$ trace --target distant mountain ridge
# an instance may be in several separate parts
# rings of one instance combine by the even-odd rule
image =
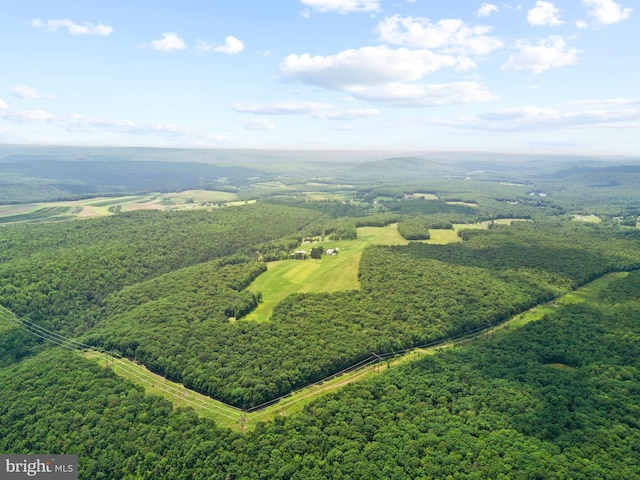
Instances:
[[[193,162],[177,163],[154,161],[97,160],[89,161],[64,161],[53,157],[12,155],[3,159],[0,163],[0,203],[14,203],[68,199],[81,196],[149,192],[153,191],[164,192],[194,189],[210,189],[236,187],[248,184],[249,178],[264,177],[265,172],[252,168],[240,166],[219,166]]]

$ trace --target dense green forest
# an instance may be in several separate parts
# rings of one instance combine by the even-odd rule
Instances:
[[[42,326],[66,335],[77,335],[92,328],[101,316],[107,296],[128,286],[192,265],[217,260],[217,265],[255,261],[255,245],[287,235],[295,234],[321,214],[308,210],[262,205],[210,211],[178,212],[134,212],[88,222],[39,225],[22,225],[4,229],[0,233],[0,303],[17,314]],[[15,331],[0,338],[2,357],[28,355],[35,340]],[[182,284],[176,288],[188,289],[190,285]]]
[[[256,244],[316,225],[323,212],[280,206],[257,204],[229,210],[181,213],[140,212],[87,223],[70,223],[63,228],[47,225],[10,229],[5,248],[0,298],[4,305],[40,325],[67,334],[82,335],[84,342],[120,353],[147,365],[150,369],[205,394],[243,408],[251,408],[344,369],[374,353],[383,354],[401,350],[502,321],[523,310],[610,271],[640,266],[640,235],[634,231],[612,231],[604,227],[551,219],[463,232],[466,242],[448,245],[413,243],[403,247],[374,246],[365,250],[360,262],[360,290],[340,293],[292,295],[278,305],[270,323],[229,322],[229,317],[241,317],[256,307],[260,297],[243,290],[264,268],[254,256]],[[21,357],[40,345],[25,333],[16,330],[1,337],[6,362]],[[43,235],[28,235],[42,228]]]
[[[276,163],[259,168],[260,153],[219,153],[229,164],[217,165],[202,152],[187,153],[180,163],[160,162],[161,151],[130,164],[113,152],[105,156],[63,150],[55,159],[9,151],[0,158],[0,203],[34,202],[44,199],[216,187],[231,190],[242,200],[179,211],[109,211],[110,216],[87,220],[10,224],[23,214],[27,220],[50,206],[44,204],[0,224],[0,304],[36,326],[127,357],[186,387],[246,410],[320,381],[374,355],[386,356],[496,325],[611,272],[627,272],[580,304],[555,303],[545,318],[520,328],[508,326],[494,334],[396,366],[351,385],[335,394],[321,395],[295,414],[275,418],[244,434],[234,433],[187,410],[178,409],[76,353],[63,350],[12,323],[0,323],[0,453],[78,453],[81,479],[202,478],[365,479],[506,478],[640,478],[640,325],[640,230],[635,227],[639,212],[636,166],[549,161],[540,165],[522,159],[489,169],[486,157],[449,164],[447,155],[296,165],[282,153]],[[280,260],[313,269],[329,258],[292,260],[293,251],[356,241],[361,227],[378,227],[397,236],[392,245],[374,243],[359,251],[352,269],[354,290],[325,293],[293,293],[277,304],[270,319],[255,321],[244,318],[263,302],[262,293],[248,287]],[[455,223],[458,242],[441,245],[428,242],[432,229],[452,229]]]
[[[22,453],[46,450],[80,455],[80,478],[194,478],[223,479],[246,478],[266,479],[357,478],[361,479],[494,478],[498,479],[563,478],[587,479],[636,478],[640,475],[640,427],[638,423],[640,399],[640,331],[637,320],[640,313],[640,275],[634,272],[616,285],[626,292],[618,296],[610,289],[599,304],[561,306],[544,320],[482,342],[463,346],[390,370],[372,381],[346,387],[341,393],[321,398],[297,415],[279,418],[244,436],[223,430],[185,410],[173,411],[168,403],[156,397],[145,396],[138,388],[68,351],[51,350],[0,371],[0,451]]]

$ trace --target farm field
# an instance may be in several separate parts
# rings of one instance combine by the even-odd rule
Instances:
[[[211,207],[213,204],[242,205],[249,203],[244,201],[237,202],[237,193],[203,190],[189,190],[172,194],[166,193],[152,193],[141,195],[130,195],[119,197],[99,197],[70,201],[50,202],[16,205],[0,205],[0,224],[9,223],[56,221],[76,219],[85,219],[112,215],[117,212],[141,210],[182,210]]]
[[[474,208],[478,208],[480,206],[476,203],[465,202],[459,201],[447,201],[446,204],[451,205],[457,205],[466,206]]]
[[[262,293],[262,302],[245,319],[257,321],[268,321],[276,305],[292,293],[315,293],[353,290],[361,288],[357,277],[362,251],[369,245],[375,244],[386,245],[407,245],[407,241],[401,237],[395,224],[388,227],[358,227],[358,240],[345,240],[307,244],[302,247],[309,249],[313,246],[322,246],[326,249],[339,247],[340,251],[336,256],[323,256],[321,260],[312,259],[302,260],[284,260],[269,263],[267,272],[261,275],[248,287],[249,291]]]
[[[37,208],[37,204],[19,204],[17,205],[0,205],[0,217],[4,217],[22,214],[28,212],[32,211]]]
[[[573,218],[576,221],[578,221],[590,223],[599,223],[602,221],[598,216],[594,215],[574,215]]]
[[[11,223],[41,222],[46,221],[58,221],[72,218],[72,215],[70,215],[71,207],[65,206],[36,206],[36,207],[23,213],[5,216],[0,216],[0,224]]]
[[[430,239],[425,241],[425,243],[434,244],[438,244],[440,245],[458,242],[461,242],[462,240],[458,235],[456,230],[450,229],[429,229]]]
[[[167,194],[157,194],[162,204],[174,206],[178,205],[208,203],[223,203],[233,201],[237,199],[237,193],[219,191],[205,190],[187,190],[182,192]]]
[[[439,199],[437,195],[435,195],[437,194],[416,192],[411,195],[411,198],[416,199],[434,200],[438,200]]]
[[[339,247],[340,253],[335,256],[323,256],[321,260],[312,259],[302,260],[281,260],[268,263],[268,271],[261,275],[248,287],[249,291],[262,294],[262,301],[255,310],[244,317],[248,320],[263,322],[270,319],[274,309],[283,299],[294,293],[317,293],[356,290],[361,288],[357,277],[362,252],[368,245],[407,245],[408,241],[399,234],[396,223],[385,227],[361,227],[357,229],[358,236],[356,240],[327,241],[305,245],[301,248],[309,249],[313,246],[321,246],[325,249]],[[439,245],[461,242],[458,232],[464,229],[487,229],[486,224],[454,224],[454,229],[429,229],[431,238],[423,243]],[[509,225],[515,219],[500,219],[499,223]]]
[[[348,202],[353,199],[353,194],[349,192],[320,192],[311,191],[303,193],[309,200],[314,201],[344,201]]]

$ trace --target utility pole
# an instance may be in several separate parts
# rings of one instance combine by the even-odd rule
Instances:
[[[383,360],[383,358],[374,352],[371,352],[373,356],[377,358],[377,361],[373,370],[379,373],[380,369],[380,362],[384,361]]]

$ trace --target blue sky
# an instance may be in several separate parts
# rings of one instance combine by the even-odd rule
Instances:
[[[638,155],[640,142],[640,27],[635,0],[537,0],[510,3],[461,0],[226,0],[75,0],[3,2],[0,32],[0,143],[176,147],[432,150],[466,150]]]

